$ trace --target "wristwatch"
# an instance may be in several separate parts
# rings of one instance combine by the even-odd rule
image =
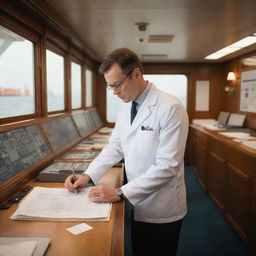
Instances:
[[[125,198],[121,188],[117,188],[116,191],[116,193],[121,199],[122,200]]]

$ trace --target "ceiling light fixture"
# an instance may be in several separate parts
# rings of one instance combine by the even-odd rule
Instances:
[[[255,43],[256,43],[256,36],[248,36],[232,44],[217,51],[216,52],[205,57],[205,59],[217,59],[222,58],[222,57],[239,50]]]

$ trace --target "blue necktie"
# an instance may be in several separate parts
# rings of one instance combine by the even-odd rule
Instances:
[[[138,103],[134,101],[132,102],[131,113],[131,125],[137,113],[137,109],[136,108]]]

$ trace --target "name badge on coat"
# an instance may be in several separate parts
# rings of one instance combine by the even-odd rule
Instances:
[[[144,131],[153,131],[153,128],[148,126],[141,126],[141,130]]]

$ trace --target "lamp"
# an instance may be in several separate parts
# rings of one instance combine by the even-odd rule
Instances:
[[[225,86],[224,90],[227,94],[229,96],[233,96],[235,92],[235,88],[231,86],[227,85],[228,86]],[[236,80],[236,76],[234,72],[229,72],[227,76],[227,81],[234,81]]]
[[[229,72],[227,76],[227,80],[229,81],[233,81],[236,80],[236,76],[234,72]]]

